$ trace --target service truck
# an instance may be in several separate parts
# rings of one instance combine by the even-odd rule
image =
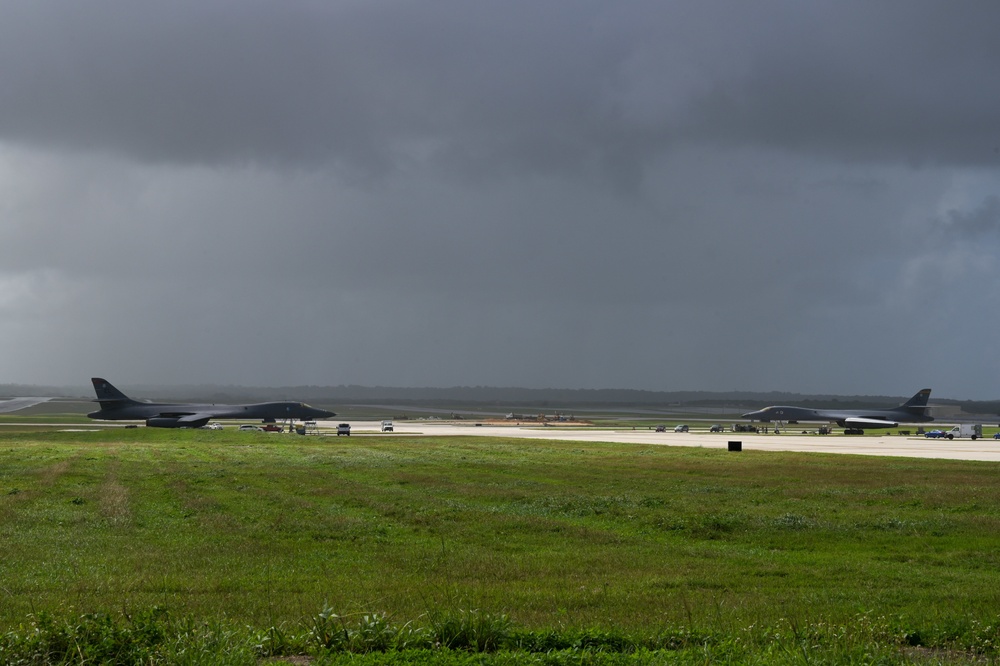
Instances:
[[[982,437],[982,424],[960,424],[947,431],[945,435],[949,440],[957,438],[970,438],[974,440]]]

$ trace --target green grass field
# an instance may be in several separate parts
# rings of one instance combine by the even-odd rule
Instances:
[[[335,663],[351,654],[394,647],[440,648],[442,625],[501,634],[482,663],[521,663],[527,656],[574,648],[594,663],[810,662],[853,662],[868,654],[875,664],[996,659],[1000,616],[1000,492],[996,464],[986,463],[555,442],[529,442],[496,438],[304,437],[277,434],[144,429],[70,433],[40,428],[0,429],[0,631],[7,631],[0,658],[30,649],[30,635],[53,635],[96,622],[123,632],[142,618],[170,636],[186,627],[209,627],[246,646],[246,655],[312,653],[320,663]],[[322,644],[323,622],[348,638]],[[420,663],[461,663],[465,653],[450,654]],[[363,643],[364,632],[382,632],[383,643]],[[420,650],[393,654],[403,663]],[[188,663],[223,663],[218,656]]]

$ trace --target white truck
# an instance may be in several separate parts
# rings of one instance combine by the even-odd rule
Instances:
[[[982,424],[961,424],[952,428],[946,432],[945,436],[950,440],[957,438],[970,438],[974,440],[982,437]]]

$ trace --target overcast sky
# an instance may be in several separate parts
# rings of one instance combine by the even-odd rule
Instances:
[[[940,398],[1000,398],[1000,4],[994,0],[778,1],[314,0],[129,2],[125,1],[0,0],[0,383],[83,384],[96,374],[117,383],[285,385],[500,386],[674,390],[766,390],[907,396],[928,385]]]

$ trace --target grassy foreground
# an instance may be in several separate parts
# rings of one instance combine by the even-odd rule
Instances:
[[[311,654],[317,663],[701,663],[938,663],[997,659],[1000,630],[1000,492],[993,463],[861,457],[476,438],[310,438],[265,434],[141,429],[96,432],[0,431],[0,663],[252,663],[267,655]]]

